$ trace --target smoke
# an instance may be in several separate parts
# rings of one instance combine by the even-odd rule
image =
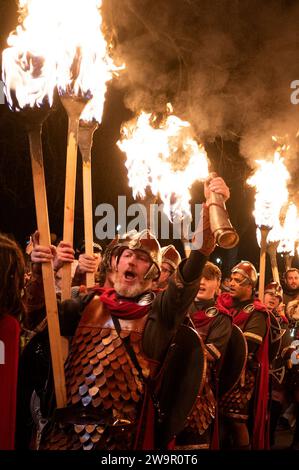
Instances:
[[[104,0],[104,19],[116,45],[115,54],[118,59],[126,63],[127,69],[120,82],[120,86],[126,90],[125,105],[134,112],[145,111],[165,111],[167,102],[171,101],[176,115],[191,122],[198,137],[206,141],[221,136],[226,139],[240,141],[240,151],[252,168],[256,159],[262,159],[273,154],[274,146],[271,137],[275,134],[282,141],[286,141],[292,146],[288,156],[288,167],[291,172],[296,171],[296,136],[299,126],[299,107],[292,104],[290,98],[292,91],[289,84],[299,78],[298,40],[299,8],[298,2],[287,0],[135,0]]]

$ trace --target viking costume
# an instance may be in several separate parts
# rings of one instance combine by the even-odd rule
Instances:
[[[82,303],[67,300],[62,306],[60,323],[62,336],[73,336],[69,356],[65,366],[68,407],[62,410],[57,410],[54,418],[49,422],[41,441],[41,449],[61,450],[82,449],[108,450],[151,449],[160,447],[160,437],[153,432],[158,429],[157,423],[159,404],[156,399],[156,391],[162,363],[190,304],[196,295],[200,274],[206,260],[206,254],[202,248],[201,252],[193,251],[188,260],[184,260],[171,280],[167,290],[156,295],[152,292],[146,292],[136,298],[127,298],[119,296],[114,289],[97,289],[83,300],[85,307],[82,314]],[[151,256],[152,264],[146,276],[153,279],[159,275],[158,261],[160,249],[157,240],[145,231],[131,237],[123,248],[143,250]],[[196,387],[190,388],[191,403],[189,413],[196,396]],[[195,379],[188,382],[198,386],[198,370],[194,367],[193,372]],[[204,230],[209,230],[206,223]]]
[[[259,300],[252,298],[242,302],[236,302],[230,294],[222,293],[217,300],[217,308],[226,308],[232,317],[233,324],[239,327],[242,331],[247,341],[248,351],[248,357],[244,375],[234,389],[221,397],[220,405],[221,413],[230,419],[242,422],[248,422],[249,416],[253,418],[252,443],[253,449],[262,449],[268,447],[266,432],[269,372],[268,347],[269,323],[269,317],[267,309]],[[245,277],[253,276],[251,263],[243,262],[233,268],[232,273],[236,272],[240,273]],[[254,269],[254,276],[256,280],[256,273]]]
[[[208,360],[204,384],[202,388],[199,392],[191,413],[188,418],[184,431],[177,437],[176,444],[176,449],[194,449],[201,448],[202,438],[210,426],[217,416],[218,377],[221,360],[224,353],[231,334],[231,317],[226,309],[219,309],[215,307],[215,299],[205,301],[194,301],[189,310],[189,314],[194,327],[204,343],[206,351],[212,356],[213,360]],[[216,418],[214,437],[212,444],[213,448],[218,447],[218,422]],[[205,441],[210,441],[209,436]]]

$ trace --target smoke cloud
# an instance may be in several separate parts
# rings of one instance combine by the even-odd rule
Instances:
[[[291,146],[287,162],[289,171],[297,171],[296,136],[299,126],[299,107],[291,103],[291,82],[299,78],[299,38],[298,34],[299,14],[299,2],[287,0],[134,0],[104,0],[104,19],[116,45],[115,54],[118,59],[126,63],[127,69],[120,81],[120,86],[126,90],[125,105],[134,112],[144,111],[165,111],[167,102],[171,101],[176,115],[191,122],[198,137],[206,141],[221,135],[224,139],[240,141],[240,151],[252,168],[256,159],[262,159],[273,154],[274,146],[271,137],[276,134],[281,142],[288,142]]]

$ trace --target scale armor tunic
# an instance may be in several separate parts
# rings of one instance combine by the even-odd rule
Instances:
[[[202,391],[199,396],[198,396],[191,413],[187,419],[187,427],[191,428],[194,433],[201,435],[205,433],[215,418],[216,411],[216,407],[217,403],[211,386],[212,378],[212,374],[213,364],[208,362],[207,372],[204,387]]]
[[[143,332],[147,316],[137,320],[120,320],[121,331],[119,336],[116,330],[110,314],[96,296],[85,311],[72,342],[69,356],[65,366],[68,405],[74,412],[74,417],[71,424],[60,424],[56,423],[45,433],[41,449],[46,450],[121,450],[133,448],[137,426],[136,417],[138,416],[144,392],[144,383],[127,352],[123,341],[128,341],[134,351],[140,365],[144,378],[148,378],[150,373],[150,363],[143,354],[141,345]],[[76,423],[76,415],[79,418]]]

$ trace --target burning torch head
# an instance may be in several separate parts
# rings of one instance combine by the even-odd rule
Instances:
[[[145,252],[149,256],[152,263],[149,269],[145,275],[143,280],[157,280],[160,275],[160,268],[162,260],[160,244],[153,234],[147,229],[140,232],[132,231],[125,235],[117,251],[117,265],[121,255],[125,249],[136,250],[140,250]]]
[[[279,298],[281,303],[283,296],[283,292],[282,288],[278,282],[270,282],[265,288],[264,294],[265,293],[273,294],[274,296]]]
[[[169,264],[173,269],[175,271],[180,263],[181,261],[181,257],[179,253],[175,248],[173,245],[167,245],[169,246],[162,247],[161,251],[162,257],[162,263],[164,262]]]
[[[258,277],[257,272],[253,264],[248,261],[241,261],[241,262],[236,265],[236,266],[232,268],[231,273],[237,273],[241,274],[244,278],[245,279],[241,281],[240,285],[250,284],[253,288],[256,286]]]

